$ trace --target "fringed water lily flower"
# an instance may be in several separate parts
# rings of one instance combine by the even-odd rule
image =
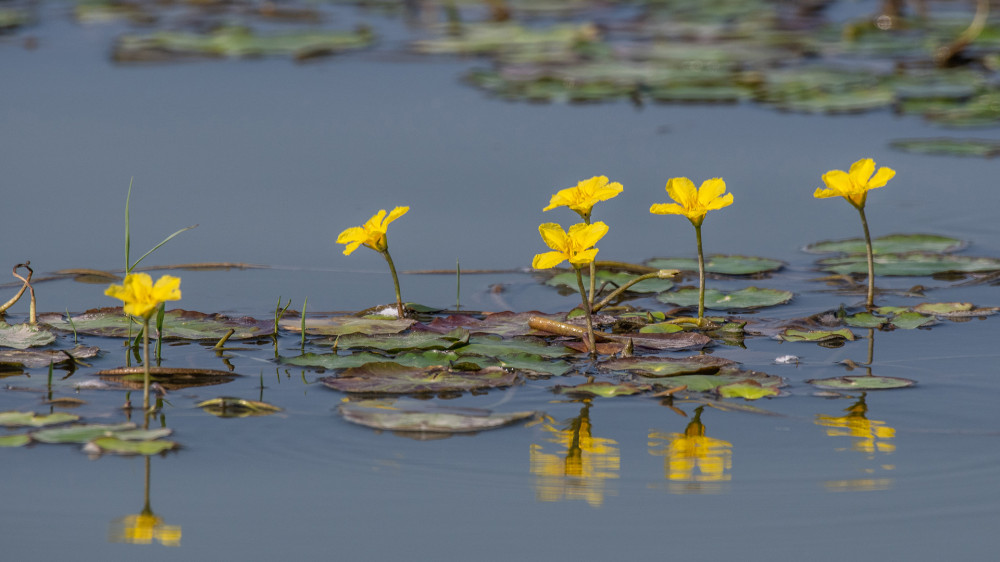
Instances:
[[[727,184],[720,178],[715,178],[704,181],[700,187],[696,188],[691,180],[685,177],[668,179],[665,190],[675,203],[650,205],[650,213],[666,215],[672,214],[686,216],[695,228],[696,234],[699,271],[699,294],[698,325],[704,324],[705,271],[702,244],[701,226],[708,211],[721,209],[732,204],[734,195],[725,193]]]
[[[585,223],[589,224],[592,207],[598,202],[614,198],[623,191],[623,186],[617,182],[610,182],[606,176],[597,176],[581,181],[574,187],[561,190],[551,197],[550,204],[542,210],[548,211],[564,205],[579,214]]]
[[[143,359],[144,373],[143,398],[143,411],[148,414],[149,410],[150,361],[149,354],[149,325],[152,314],[161,304],[167,301],[179,300],[181,298],[180,279],[169,275],[163,275],[154,284],[150,276],[145,273],[135,273],[127,275],[122,285],[111,285],[105,291],[105,295],[122,300],[124,304],[124,311],[128,314],[142,319],[144,351]]]
[[[858,210],[861,220],[866,244],[868,275],[868,287],[866,299],[866,306],[870,308],[874,307],[874,264],[872,243],[865,211],[865,207],[867,195],[870,190],[882,187],[895,176],[895,171],[886,167],[879,168],[877,172],[874,160],[869,158],[859,160],[852,165],[847,173],[841,170],[831,170],[823,175],[822,179],[826,185],[826,189],[818,188],[814,191],[814,198],[826,198],[840,196],[844,197],[850,204]]]
[[[362,244],[380,253],[388,263],[394,284],[398,314],[401,319],[405,315],[403,306],[398,278],[394,264],[388,250],[387,229],[389,224],[409,211],[409,206],[396,206],[387,216],[387,211],[383,209],[370,218],[365,224],[359,227],[352,227],[344,230],[338,235],[337,243],[345,244],[344,255],[349,255]]]
[[[568,260],[574,268],[578,282],[578,286],[587,320],[589,350],[592,356],[596,357],[596,342],[593,330],[592,315],[592,301],[588,296],[582,280],[581,267],[593,263],[599,250],[593,247],[609,230],[605,223],[599,222],[592,224],[579,223],[570,227],[567,233],[559,224],[547,223],[540,225],[539,232],[543,240],[553,251],[535,255],[531,266],[538,269],[546,269],[554,267]]]

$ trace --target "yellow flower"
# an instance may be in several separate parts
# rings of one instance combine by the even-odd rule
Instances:
[[[842,196],[855,207],[859,209],[865,206],[867,191],[882,187],[895,176],[895,171],[886,167],[879,168],[876,173],[874,159],[866,158],[853,163],[848,173],[841,170],[832,170],[821,176],[828,189],[817,188],[814,193],[814,198],[826,198],[838,196]]]
[[[179,300],[181,296],[180,285],[181,279],[168,275],[161,276],[154,285],[150,276],[145,273],[137,273],[127,275],[122,285],[111,285],[105,291],[105,295],[122,300],[124,304],[125,313],[138,317],[148,318],[157,307],[163,302],[173,300]]]
[[[593,261],[598,253],[598,248],[591,248],[610,230],[604,222],[597,222],[590,225],[579,223],[571,226],[567,234],[560,225],[553,223],[540,224],[539,231],[543,240],[553,251],[535,255],[531,266],[537,269],[545,269],[554,267],[567,260],[575,267],[580,267]]]
[[[113,542],[136,544],[151,544],[154,539],[158,541],[165,546],[180,546],[182,533],[181,527],[173,525],[164,525],[162,519],[149,512],[145,512],[137,515],[130,515],[113,522],[111,535],[108,539]]]
[[[615,182],[609,183],[609,179],[605,176],[597,176],[581,181],[574,187],[561,190],[551,197],[550,204],[542,210],[547,211],[562,206],[566,206],[580,215],[584,221],[588,220],[593,206],[598,202],[614,198],[623,191],[622,184]]]
[[[340,233],[336,242],[346,244],[344,255],[349,255],[362,244],[378,252],[385,252],[387,248],[386,234],[388,225],[395,220],[408,212],[409,207],[396,207],[386,216],[386,210],[381,210],[360,227],[351,227]]]
[[[666,185],[667,194],[677,203],[663,204],[653,204],[650,208],[650,212],[654,214],[677,214],[686,216],[697,228],[701,225],[707,212],[711,210],[716,210],[731,205],[734,197],[731,193],[723,195],[726,190],[725,182],[720,178],[715,178],[704,181],[700,187],[696,189],[692,181],[685,177],[669,179]]]

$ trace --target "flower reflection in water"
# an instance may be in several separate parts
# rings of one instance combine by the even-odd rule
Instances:
[[[539,501],[550,502],[565,500],[584,500],[593,507],[601,507],[606,493],[604,480],[617,478],[620,467],[620,453],[616,441],[607,438],[593,437],[589,413],[591,406],[590,400],[586,400],[577,417],[571,419],[564,429],[557,428],[551,420],[544,423],[541,429],[552,434],[546,441],[557,445],[562,449],[557,453],[545,453],[543,445],[535,444],[530,445],[530,472],[536,476],[536,497]]]
[[[180,546],[182,533],[180,525],[166,525],[161,518],[155,515],[150,506],[149,494],[150,486],[150,456],[145,456],[145,482],[144,505],[140,513],[126,516],[112,521],[109,530],[109,542],[136,544],[150,544],[155,540],[165,546]]]
[[[705,436],[705,427],[700,419],[704,406],[696,408],[692,420],[685,429],[684,434],[650,431],[648,447],[651,455],[665,457],[664,465],[665,477],[668,481],[668,490],[672,493],[717,493],[723,491],[723,483],[731,480],[732,456],[732,444],[727,441]]]
[[[888,442],[895,437],[895,429],[887,425],[884,421],[870,420],[866,417],[868,409],[866,402],[866,395],[862,394],[861,399],[844,410],[848,413],[843,416],[833,416],[817,415],[815,423],[826,428],[827,435],[834,437],[853,437],[850,449],[865,454],[869,461],[874,461],[881,455],[895,452],[895,444]],[[894,466],[890,464],[880,464],[877,469],[870,467],[864,469],[865,473],[872,476],[856,479],[829,481],[824,484],[830,491],[867,491],[888,489],[892,483],[892,478],[877,478],[873,476],[879,469],[884,471],[893,470]]]

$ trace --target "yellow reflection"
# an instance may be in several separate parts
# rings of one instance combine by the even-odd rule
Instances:
[[[560,450],[555,453],[542,452],[547,447],[537,444],[531,444],[529,454],[531,473],[536,475],[536,500],[548,502],[567,500],[583,500],[596,508],[603,504],[605,493],[605,480],[618,478],[620,467],[620,454],[616,441],[607,438],[593,437],[589,413],[591,402],[587,400],[577,417],[571,419],[564,429],[559,429],[550,421],[544,423],[542,429],[552,434],[546,441],[557,445]]]
[[[867,419],[866,395],[862,394],[859,400],[844,410],[847,414],[843,416],[833,416],[817,415],[815,423],[826,428],[826,435],[833,437],[852,437],[851,450],[865,454],[868,461],[875,460],[878,455],[895,452],[895,444],[890,442],[895,436],[895,429],[889,426],[883,421]],[[865,478],[832,481],[824,482],[829,491],[871,491],[889,489],[893,479],[885,478],[863,477]],[[873,474],[878,470],[890,471],[896,467],[891,464],[881,464],[876,468],[870,468],[863,470],[868,474]],[[841,447],[840,451],[847,450]]]
[[[673,493],[716,493],[723,490],[722,483],[730,480],[731,476],[728,472],[732,467],[732,444],[726,441],[705,436],[705,427],[700,419],[704,406],[695,409],[694,417],[682,434],[650,431],[648,447],[651,455],[665,457],[664,465],[665,477],[668,481],[668,489]]]
[[[136,544],[151,544],[154,540],[165,546],[180,546],[182,533],[180,525],[166,525],[161,518],[155,515],[150,506],[149,494],[150,488],[150,456],[145,456],[145,478],[144,507],[140,513],[129,515],[113,520],[110,525],[108,542]]]

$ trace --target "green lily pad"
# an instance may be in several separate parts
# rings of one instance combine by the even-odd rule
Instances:
[[[457,328],[464,328],[474,335],[479,334],[488,334],[508,337],[534,335],[540,334],[528,325],[531,317],[542,317],[564,322],[567,314],[545,314],[535,311],[518,313],[506,311],[487,315],[481,319],[466,315],[455,314],[444,317],[437,317],[424,327],[438,333],[446,333]]]
[[[25,434],[14,434],[8,435],[0,436],[0,447],[19,447],[28,444],[31,440],[30,436]]]
[[[20,9],[4,7],[0,9],[0,32],[6,32],[17,28],[30,22],[31,19],[28,13]]]
[[[8,325],[0,320],[0,347],[7,347],[22,350],[32,347],[40,347],[51,344],[55,341],[55,336],[50,332],[35,325],[24,324]]]
[[[640,357],[613,359],[603,362],[598,365],[602,370],[611,371],[624,371],[641,374],[646,377],[667,377],[688,374],[715,374],[723,367],[738,365],[737,362],[725,358],[708,355],[697,355],[684,358],[654,357]]]
[[[853,341],[857,338],[849,329],[845,328],[837,330],[801,330],[789,328],[777,336],[782,340],[792,342],[801,342],[824,343],[833,341],[844,340]]]
[[[343,369],[360,366],[369,363],[388,361],[392,359],[373,352],[358,352],[349,354],[328,353],[324,354],[307,353],[296,357],[281,357],[281,363],[287,365],[321,368],[330,370]],[[447,364],[448,360],[443,363],[429,363],[432,364]],[[451,354],[455,357],[458,355]]]
[[[129,429],[113,432],[114,437],[121,440],[130,441],[148,441],[157,439],[171,435],[174,431],[169,428],[137,429]]]
[[[993,91],[985,93],[958,107],[943,107],[930,110],[925,113],[926,118],[938,124],[951,127],[969,127],[992,126],[1000,121],[1000,92]]]
[[[38,415],[32,412],[6,411],[0,413],[0,426],[13,427],[41,427],[66,423],[79,420],[81,418],[77,415],[61,412],[57,412],[46,415]]]
[[[415,323],[413,319],[376,319],[353,316],[335,316],[326,318],[306,318],[305,327],[306,333],[311,335],[342,336],[352,334],[378,335],[387,334],[397,334],[404,331]],[[293,321],[285,321],[280,324],[280,328],[293,332],[301,332],[302,327],[300,319]]]
[[[338,405],[338,411],[347,421],[381,430],[408,432],[459,433],[475,432],[492,429],[512,424],[536,416],[538,412],[526,411],[503,413],[494,413],[486,410],[466,409],[454,409],[438,407],[424,411],[420,410],[408,410],[369,405],[369,400]]]
[[[234,372],[209,369],[189,368],[174,368],[150,366],[150,380],[159,384],[168,390],[175,390],[183,388],[218,385],[230,382],[240,375]],[[142,388],[144,383],[144,376],[143,367],[137,366],[103,370],[94,373],[104,379],[113,380],[128,388]]]
[[[844,318],[844,321],[848,326],[860,328],[879,328],[889,323],[891,321],[886,317],[876,316],[872,313],[865,312],[859,313]],[[808,340],[786,340],[789,341],[810,341]]]
[[[948,253],[958,251],[966,247],[968,242],[957,239],[943,236],[928,234],[894,234],[872,239],[873,254],[903,254],[911,252],[940,253]],[[853,238],[851,239],[819,242],[806,246],[804,250],[811,253],[840,253],[866,255],[866,246],[863,238]]]
[[[74,425],[63,428],[44,429],[31,433],[32,438],[37,441],[45,443],[85,443],[102,436],[111,436],[118,432],[136,430],[136,425],[132,423],[122,424],[84,424]]]
[[[155,455],[178,447],[177,443],[165,440],[157,440],[141,441],[127,440],[114,436],[98,437],[88,444],[103,453],[113,453],[125,455]]]
[[[975,273],[1000,271],[1000,259],[984,257],[974,257],[955,255],[945,255],[929,253],[911,253],[907,254],[890,254],[874,255],[875,274],[882,276],[930,276],[948,272]],[[837,274],[867,274],[867,263],[865,255],[850,255],[823,259],[818,261],[821,270]]]
[[[713,289],[705,290],[705,305],[706,309],[722,310],[751,309],[775,306],[787,303],[793,298],[793,293],[789,291],[751,287],[728,293]],[[698,306],[699,292],[697,288],[686,288],[677,291],[661,294],[656,299],[662,302],[682,306]]]
[[[519,379],[518,374],[496,367],[488,367],[478,371],[455,371],[442,367],[413,368],[387,362],[370,364],[345,370],[339,377],[325,377],[318,380],[328,387],[343,392],[373,394],[404,394],[471,391],[510,386],[517,383]]]
[[[516,352],[492,356],[480,356],[463,353],[458,356],[457,362],[467,362],[479,365],[481,367],[498,366],[519,371],[529,371],[534,373],[561,376],[573,369],[572,364],[563,360],[553,359],[530,353],[522,353]]]
[[[595,32],[592,25],[555,25],[543,29],[526,27],[514,22],[500,23],[466,23],[461,26],[461,33],[413,42],[412,47],[416,52],[424,54],[460,54],[464,55],[509,53],[529,51],[536,51],[558,47],[568,48],[580,41],[592,36]],[[447,32],[447,28],[441,30]]]
[[[772,386],[763,386],[758,382],[750,380],[720,385],[716,389],[721,398],[743,398],[747,400],[754,400],[766,397],[779,395],[780,391],[776,388]]]
[[[638,331],[641,333],[674,333],[681,332],[685,329],[680,325],[668,322],[661,322],[644,326]]]
[[[908,387],[914,385],[916,382],[908,379],[893,377],[871,376],[859,375],[861,376],[846,376],[823,379],[816,379],[806,380],[805,382],[819,388],[834,390],[875,390],[892,389]]]
[[[674,287],[674,283],[668,279],[653,278],[638,283],[630,287],[627,291],[638,293],[657,293],[669,290]],[[633,279],[640,276],[623,272],[597,271],[597,288],[606,283],[611,283],[609,290],[623,286]],[[550,286],[567,288],[574,292],[578,291],[577,281],[575,272],[564,272],[556,275],[547,280],[545,284]],[[582,277],[585,287],[589,287],[589,275],[585,273]]]
[[[573,351],[561,345],[550,345],[538,338],[529,337],[502,338],[494,336],[477,336],[471,338],[468,345],[455,349],[460,355],[481,355],[493,357],[500,357],[511,354],[526,353],[551,358],[557,358],[571,355]]]
[[[779,388],[785,384],[781,377],[761,372],[742,370],[732,367],[723,367],[715,374],[689,374],[665,377],[652,377],[637,375],[635,381],[660,387],[673,388],[684,386],[691,392],[706,392],[713,391],[721,386],[736,383],[743,383],[749,380],[755,381],[765,387]]]
[[[964,303],[952,302],[950,303],[925,303],[912,307],[912,311],[916,313],[946,318],[964,318],[988,316],[996,314],[999,309],[995,307],[983,308],[976,308],[972,303]]]
[[[407,350],[428,350],[432,349],[445,350],[463,346],[469,342],[469,332],[462,328],[458,328],[444,335],[433,332],[411,332],[404,334],[384,334],[376,335],[352,334],[341,336],[337,339],[337,348],[349,349],[354,348],[379,350],[392,353]]]
[[[124,35],[118,38],[112,50],[113,60],[120,62],[137,62],[168,61],[183,57],[251,57],[291,55],[298,59],[359,49],[370,46],[374,41],[374,36],[369,29],[363,27],[354,32],[341,32],[321,30],[278,33],[265,35],[256,33],[245,27],[228,26],[219,28],[205,34],[169,31],[161,31],[139,35]]]
[[[269,336],[273,333],[273,323],[264,322],[248,317],[231,318],[220,314],[207,314],[199,312],[176,309],[165,312],[163,326],[163,340],[210,340],[217,341],[228,333],[230,329],[235,330],[229,339],[234,340],[254,339]],[[68,332],[75,330],[77,333],[116,338],[134,337],[142,327],[129,321],[120,307],[89,310],[72,318],[72,326],[64,315],[52,313],[40,315],[38,321],[56,329]],[[151,325],[151,337],[155,336],[155,328]]]
[[[79,345],[72,349],[66,350],[0,350],[0,364],[17,365],[27,368],[37,368],[46,367],[51,364],[59,364],[70,361],[95,357],[99,353],[100,349],[96,347],[89,347]]]
[[[270,415],[282,411],[282,408],[264,402],[244,399],[233,397],[220,397],[199,402],[195,406],[203,409],[207,412],[216,416],[226,418],[239,418],[253,416],[261,416]]]
[[[757,275],[776,271],[785,266],[783,262],[767,258],[731,255],[711,255],[706,258],[705,269],[707,273],[727,275]],[[646,261],[646,266],[662,269],[679,269],[685,271],[699,271],[696,258],[656,258]]]
[[[891,141],[890,146],[898,150],[913,153],[949,156],[980,157],[991,158],[1000,155],[1000,141],[985,139],[978,139],[968,138],[964,139],[943,137],[943,138],[909,139],[900,139]]]
[[[554,386],[552,390],[558,394],[609,397],[633,395],[648,391],[653,387],[647,384],[635,384],[626,382],[620,383],[613,383],[606,381],[598,381],[571,386]]]
[[[927,326],[936,323],[936,319],[932,316],[923,315],[917,312],[904,312],[892,316],[891,321],[892,325],[898,328],[905,329],[914,329]]]

